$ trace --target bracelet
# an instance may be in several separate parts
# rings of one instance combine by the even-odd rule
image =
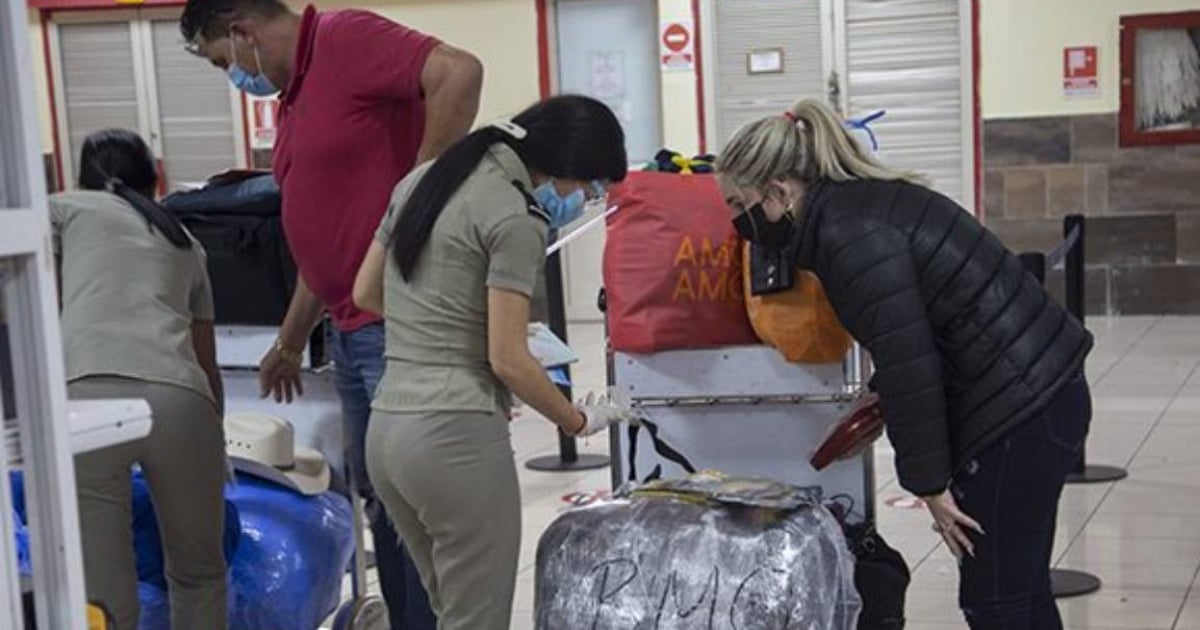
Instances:
[[[283,344],[282,339],[277,338],[274,345],[274,349],[278,355],[284,362],[298,366],[303,364],[303,353],[290,351]]]

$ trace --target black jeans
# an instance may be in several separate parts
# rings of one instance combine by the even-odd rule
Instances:
[[[972,630],[1062,630],[1062,622],[1051,592],[1050,567],[1059,498],[1066,478],[1076,463],[1087,435],[1092,414],[1090,390],[1082,374],[1063,388],[1043,411],[1010,432],[969,463],[956,475],[951,488],[960,508],[979,522],[987,535],[973,535],[976,557],[966,557],[960,564],[960,606]]]

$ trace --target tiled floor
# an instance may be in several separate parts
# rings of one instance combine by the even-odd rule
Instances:
[[[1200,630],[1200,408],[1200,318],[1094,318],[1087,322],[1099,341],[1087,367],[1095,402],[1095,414],[1087,450],[1090,461],[1127,467],[1130,477],[1118,483],[1067,487],[1061,506],[1055,558],[1056,565],[1090,571],[1105,580],[1100,593],[1059,602],[1068,629],[1122,630]],[[915,572],[908,602],[909,627],[919,630],[947,630],[965,628],[956,607],[956,576],[953,561],[931,532],[924,510],[886,507],[884,500],[905,495],[894,481],[890,447],[881,442],[876,455],[879,530],[906,557]],[[525,528],[512,629],[532,629],[534,553],[539,535],[565,505],[561,497],[573,491],[608,489],[608,470],[583,473],[537,473],[520,466]],[[576,392],[604,388],[603,342],[599,326],[574,326],[570,343],[584,360],[575,370]],[[547,422],[528,413],[513,421],[513,442],[519,463],[556,451],[556,435]],[[594,437],[580,446],[584,452],[607,453],[607,438]]]

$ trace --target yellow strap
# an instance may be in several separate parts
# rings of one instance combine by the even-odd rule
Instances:
[[[681,155],[676,155],[672,157],[672,162],[681,169],[681,174],[692,174],[692,160]]]
[[[95,605],[89,604],[87,607],[87,624],[88,630],[109,630],[109,625],[103,609]]]

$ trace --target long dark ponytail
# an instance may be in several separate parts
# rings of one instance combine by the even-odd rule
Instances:
[[[490,148],[498,144],[507,144],[520,156],[526,167],[551,177],[584,180],[602,179],[614,182],[624,181],[627,169],[623,130],[612,111],[601,102],[582,96],[557,96],[533,105],[512,119],[513,126],[506,130],[498,126],[487,126],[473,132],[445,151],[417,185],[403,207],[392,237],[393,255],[403,278],[410,279],[435,224],[445,206],[480,163]]]
[[[148,223],[173,245],[181,249],[191,249],[193,241],[177,218],[155,201],[140,191],[153,191],[159,181],[153,154],[142,138],[134,132],[122,129],[106,129],[89,134],[85,139],[81,153],[79,183],[80,188],[87,190],[105,190],[120,197],[126,201],[146,219]]]

